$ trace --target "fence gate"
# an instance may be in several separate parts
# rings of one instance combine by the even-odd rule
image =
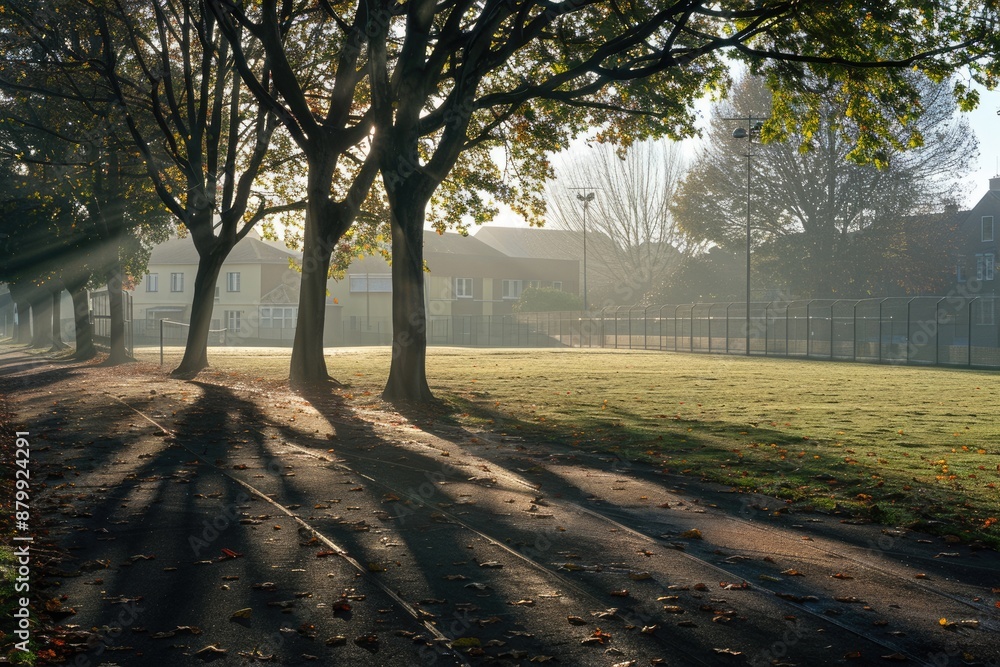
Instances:
[[[109,296],[107,291],[91,293],[91,307],[90,314],[94,340],[95,344],[110,349],[111,341],[111,320]],[[134,356],[133,306],[132,293],[123,290],[122,294],[123,302],[124,336],[124,341],[126,353],[130,357]]]

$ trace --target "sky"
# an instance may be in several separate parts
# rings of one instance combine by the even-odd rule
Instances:
[[[980,104],[976,110],[965,114],[979,141],[979,156],[968,176],[969,187],[967,197],[959,204],[966,209],[972,208],[987,192],[990,178],[999,175],[998,164],[1000,157],[1000,91],[988,91],[980,89]],[[527,227],[527,223],[511,211],[501,207],[501,213],[489,224],[495,226]],[[567,151],[554,157],[554,161],[572,160],[575,154],[587,150],[580,141]],[[683,142],[686,152],[693,155],[698,145],[697,139]],[[709,107],[707,103],[699,108],[703,119],[708,117]],[[475,234],[474,226],[471,231]]]

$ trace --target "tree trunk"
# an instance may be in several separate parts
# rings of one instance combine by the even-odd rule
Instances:
[[[51,325],[52,347],[50,351],[54,352],[64,350],[68,347],[64,342],[62,338],[61,323],[61,311],[62,289],[57,289],[52,294],[52,321]]]
[[[214,306],[215,291],[222,265],[232,247],[221,241],[212,251],[200,256],[194,287],[190,322],[184,355],[179,366],[170,373],[174,376],[192,377],[209,366],[207,356],[207,345]]]
[[[32,340],[31,325],[31,311],[30,302],[26,300],[15,301],[17,308],[18,320],[16,330],[15,342],[19,344],[30,344]]]
[[[325,361],[323,346],[326,304],[326,284],[333,247],[340,235],[335,238],[323,234],[324,228],[329,228],[329,221],[324,217],[329,214],[327,201],[314,201],[311,195],[306,219],[300,285],[299,306],[290,364],[290,383],[295,386],[305,386],[321,384],[330,380]]]
[[[94,345],[92,324],[90,319],[88,295],[86,288],[86,282],[80,282],[66,285],[69,291],[73,301],[76,349],[73,358],[80,361],[92,359],[96,354],[96,349]]]
[[[114,262],[107,272],[107,283],[110,317],[110,353],[104,364],[111,365],[134,361],[129,355],[125,345],[125,318],[124,299],[122,289],[122,275],[120,262]]]
[[[425,370],[426,352],[426,313],[424,297],[423,248],[424,204],[396,197],[392,207],[392,262],[393,284],[392,303],[393,339],[390,372],[383,394],[385,400],[426,402],[434,399],[427,383]]]
[[[51,348],[53,343],[52,338],[52,301],[51,292],[46,288],[38,288],[33,293],[31,302],[32,322],[32,332],[31,347],[36,348]]]
[[[18,344],[30,344],[32,339],[30,321],[30,316],[31,308],[29,298],[29,289],[15,282],[10,284],[9,288],[16,307],[17,317],[17,321],[15,329],[14,342]]]

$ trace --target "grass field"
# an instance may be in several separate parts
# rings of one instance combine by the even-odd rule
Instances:
[[[588,450],[607,451],[669,469],[779,496],[819,509],[841,509],[888,523],[909,525],[1000,546],[1000,421],[995,417],[1000,391],[993,372],[633,351],[577,350],[514,350],[431,348],[428,359],[428,378],[434,392],[445,401],[451,419]],[[388,371],[389,353],[384,347],[341,351],[328,357],[330,374],[351,386],[341,391],[358,406],[376,401]],[[287,350],[214,350],[209,353],[215,370],[274,378],[287,377]],[[158,360],[158,350],[139,353],[147,361]],[[167,365],[180,359],[177,350],[167,356]]]

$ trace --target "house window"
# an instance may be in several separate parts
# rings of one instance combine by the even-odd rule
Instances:
[[[297,307],[260,307],[260,328],[292,329],[296,327]]]
[[[978,313],[977,323],[980,325],[989,325],[991,326],[995,324],[995,298],[985,298],[977,301]]]
[[[392,293],[392,285],[391,274],[354,274],[349,276],[349,282],[350,292],[355,293]]]
[[[522,280],[502,280],[502,299],[517,299],[521,296],[522,290]]]
[[[977,279],[983,281],[994,281],[995,257],[993,253],[976,254],[977,264]]]
[[[473,298],[473,279],[469,278],[455,278],[455,296],[458,298]]]
[[[956,282],[961,283],[966,282],[966,274],[964,265],[961,263],[957,263],[955,272],[956,278]]]
[[[992,242],[994,239],[994,216],[982,216],[982,242]]]
[[[562,281],[553,281],[552,285],[553,289],[560,290],[560,292],[563,288],[563,284]]]
[[[226,324],[226,328],[232,331],[240,331],[241,327],[241,311],[232,311],[228,310],[224,312],[224,316]]]
[[[240,279],[241,275],[240,272],[227,272],[227,292],[240,292]]]
[[[158,273],[149,273],[146,277],[146,292],[158,292]]]
[[[171,292],[183,292],[184,274],[182,273],[171,273],[170,286]]]

